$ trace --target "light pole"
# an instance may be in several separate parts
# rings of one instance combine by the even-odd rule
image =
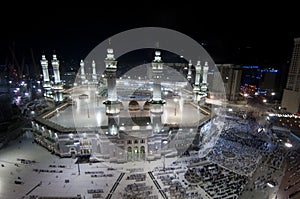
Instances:
[[[80,174],[80,170],[79,159],[79,155],[78,154],[79,154],[77,150],[77,157],[78,157],[77,160],[78,174],[79,176]]]
[[[76,147],[76,151],[77,155],[76,153],[77,157],[77,163],[78,171],[78,175],[80,175],[80,171],[79,158],[79,157],[80,143],[81,142],[78,142],[74,143]]]
[[[248,105],[248,99],[247,101],[249,94],[248,93],[244,93],[244,95],[243,95],[246,102]]]
[[[267,99],[263,99],[263,103],[267,103]]]
[[[169,142],[167,140],[163,140],[162,144],[163,142],[164,151],[164,155],[163,166],[163,170],[165,170],[165,157],[166,153],[165,155],[165,150],[166,144]]]
[[[274,99],[276,94],[277,93],[273,92],[271,94],[271,101],[273,102],[270,102],[276,106],[275,101],[274,103]]]

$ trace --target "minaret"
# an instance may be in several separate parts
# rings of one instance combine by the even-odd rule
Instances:
[[[195,96],[195,100],[199,100],[197,99],[200,89],[200,84],[201,68],[201,62],[199,61],[197,61],[197,65],[195,67],[196,73],[195,77],[195,81],[194,85],[193,90]]]
[[[117,62],[114,57],[113,50],[114,49],[108,49],[107,52],[107,56],[105,60],[105,64],[106,68],[105,73],[107,80],[108,97],[108,101],[117,101],[116,83],[116,76],[117,66]]]
[[[105,72],[105,76],[107,80],[107,89],[108,95],[107,99],[104,103],[106,106],[106,114],[108,117],[108,134],[111,135],[118,135],[119,131],[119,121],[120,107],[120,103],[117,98],[116,84],[116,80],[117,62],[114,57],[113,50],[114,49],[107,49],[107,57],[106,57],[104,62],[106,67]]]
[[[163,105],[165,102],[161,97],[161,79],[163,71],[163,63],[160,56],[160,51],[156,51],[155,53],[155,57],[151,65],[152,65],[152,78],[154,82],[153,83],[153,97],[151,101],[150,102],[151,106],[150,110],[153,133],[158,133],[161,129],[162,127],[161,116],[163,113]]]
[[[192,69],[191,71],[192,66],[192,62],[190,59],[188,66],[188,72],[187,77],[188,81],[191,81],[192,77]]]
[[[153,86],[153,97],[152,101],[153,101],[156,103],[162,103],[161,94],[161,81],[160,81],[163,71],[163,63],[160,56],[160,51],[156,51],[155,53],[155,57],[151,65],[152,65],[152,77],[154,81]]]
[[[62,97],[62,90],[63,90],[60,78],[59,66],[59,62],[56,55],[54,53],[52,63],[54,75],[54,100],[57,102],[59,102],[63,100]]]
[[[197,65],[195,67],[196,71],[195,82],[195,87],[199,88],[200,84],[201,69],[201,62],[199,61],[197,61]]]
[[[40,61],[41,63],[43,74],[43,80],[44,96],[46,97],[50,97],[51,93],[51,85],[49,76],[48,67],[48,62],[45,56],[46,55],[42,55],[42,60]]]
[[[82,59],[80,62],[81,76],[81,84],[85,84],[86,83],[86,79],[84,67],[84,63]]]
[[[94,60],[92,62],[92,79],[93,83],[97,83],[97,79],[96,68],[96,64]]]
[[[207,77],[209,66],[208,67],[208,62],[205,62],[205,64],[202,69],[203,73],[202,77],[201,90],[202,92],[206,93],[208,84],[207,81]]]

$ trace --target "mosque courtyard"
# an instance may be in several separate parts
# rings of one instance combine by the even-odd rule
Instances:
[[[0,198],[45,198],[49,197],[64,198],[249,198],[253,197],[264,198],[273,198],[282,193],[279,188],[280,182],[283,175],[284,160],[285,156],[290,157],[292,153],[285,147],[271,141],[266,134],[262,134],[251,140],[257,132],[246,130],[258,127],[251,122],[247,121],[242,125],[234,120],[228,119],[226,124],[228,128],[221,135],[216,145],[206,157],[199,157],[197,151],[192,151],[176,159],[165,157],[165,167],[162,161],[143,161],[118,164],[106,162],[76,163],[77,158],[61,158],[52,154],[45,148],[35,143],[30,132],[10,143],[6,148],[2,149],[0,156],[1,165],[0,180]],[[298,140],[291,139],[296,150]],[[273,187],[267,186],[272,183]]]

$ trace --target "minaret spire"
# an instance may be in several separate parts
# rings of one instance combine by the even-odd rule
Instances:
[[[120,107],[120,103],[117,98],[116,81],[117,61],[115,60],[113,52],[113,49],[109,48],[108,50],[107,48],[107,56],[104,61],[106,67],[105,72],[105,76],[107,80],[107,89],[108,95],[107,99],[104,103],[106,107],[106,114],[108,117],[108,131],[109,135],[118,135],[119,133],[119,121]]]
[[[200,90],[201,90],[200,92],[202,96],[206,96],[207,95],[206,91],[207,92],[208,85],[207,78],[209,66],[208,67],[208,62],[205,62],[204,66],[202,68],[202,81]]]
[[[117,101],[116,83],[116,76],[117,66],[117,62],[114,57],[113,51],[114,50],[110,48],[108,49],[107,50],[107,56],[105,59],[105,63],[106,69],[105,71],[107,79],[108,91],[108,101]]]
[[[86,83],[86,79],[84,65],[85,65],[83,60],[81,60],[80,63],[81,78],[81,84],[85,84]]]
[[[201,70],[201,62],[199,61],[197,61],[197,63],[195,67],[196,74],[195,77],[195,82],[193,86],[194,97],[195,101],[200,101],[200,97],[202,96],[199,95],[200,93],[199,94],[200,90],[200,86],[201,82],[200,84]]]
[[[189,59],[188,70],[187,78],[190,82],[192,78],[192,69],[191,71],[192,67],[192,61],[190,60]]]
[[[153,90],[153,97],[151,101],[150,102],[151,106],[150,111],[151,115],[152,129],[153,133],[157,133],[161,131],[162,125],[161,116],[163,113],[163,104],[166,102],[162,99],[161,94],[161,78],[163,74],[163,62],[161,58],[161,54],[160,51],[156,51],[154,59],[152,63],[151,62],[152,68]]]
[[[63,100],[62,97],[62,90],[63,90],[60,78],[59,64],[59,60],[57,58],[56,54],[53,55],[52,63],[54,74],[54,93],[55,91],[54,100],[57,102],[59,102]]]
[[[44,94],[46,97],[50,97],[51,87],[49,75],[48,68],[48,62],[45,56],[46,55],[42,55],[42,60],[40,62],[42,67],[43,75],[43,82]]]
[[[97,83],[97,79],[96,68],[96,64],[94,60],[92,62],[92,79],[94,84]]]
[[[163,71],[163,63],[160,55],[161,55],[160,51],[157,51],[156,50],[154,59],[152,63],[152,73],[153,77],[152,77],[154,81],[153,88],[153,97],[152,101],[155,101],[155,103],[162,103],[161,92],[161,79]]]

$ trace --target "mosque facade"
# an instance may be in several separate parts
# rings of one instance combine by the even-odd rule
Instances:
[[[84,68],[85,64],[82,59],[80,65],[79,84],[72,90],[81,89],[85,91],[87,87],[92,94],[77,94],[77,101],[73,99],[60,104],[55,108],[35,118],[32,122],[32,128],[36,142],[46,147],[49,151],[62,157],[79,156],[88,156],[98,160],[121,163],[132,161],[150,161],[159,159],[163,157],[172,157],[180,155],[190,149],[197,150],[201,149],[203,154],[207,153],[217,139],[220,125],[216,123],[217,116],[209,111],[201,108],[207,96],[207,72],[209,67],[207,63],[201,65],[200,60],[195,67],[194,82],[191,92],[183,90],[179,94],[172,91],[167,94],[166,82],[162,81],[164,66],[160,52],[156,50],[154,59],[150,65],[151,75],[148,85],[137,91],[137,86],[146,82],[136,81],[124,89],[127,80],[118,80],[117,75],[118,65],[112,49],[107,49],[107,56],[104,61],[105,65],[105,71],[100,80],[96,70],[96,62],[92,61],[92,73],[91,78],[87,78]],[[44,93],[46,97],[51,97],[57,102],[62,101],[62,86],[59,75],[59,62],[54,54],[52,62],[55,80],[54,84],[50,85],[48,70],[48,62],[43,54],[41,62],[44,80]],[[69,126],[59,122],[55,122],[52,118],[58,118],[70,109],[77,110],[80,102],[89,100],[93,96],[94,101],[89,101],[84,104],[88,112],[81,112],[74,121],[75,126]],[[80,125],[80,121],[85,119],[89,121],[93,120],[94,111],[100,114],[94,118],[101,117],[103,121],[96,125]],[[188,80],[192,78],[191,68],[193,63],[189,62]],[[184,118],[189,116],[189,112],[198,116],[190,120]],[[128,91],[135,94],[127,95]],[[89,106],[94,107],[91,111]],[[53,92],[49,89],[54,88]],[[187,110],[183,111],[186,106]]]

